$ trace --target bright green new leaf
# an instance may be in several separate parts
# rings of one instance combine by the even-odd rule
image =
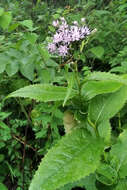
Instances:
[[[93,98],[90,103],[89,105],[88,114],[90,120],[96,125],[96,124],[100,124],[101,122],[109,119],[113,117],[124,105],[127,99],[127,86],[123,86],[117,91],[116,92],[103,95],[99,95]]]
[[[85,83],[84,84],[82,87],[81,91],[81,95],[84,97],[86,98],[84,99],[90,99],[97,95],[102,94],[114,92],[118,90],[122,85],[120,82],[110,80],[108,81],[89,81]]]
[[[104,48],[101,46],[96,46],[98,47],[94,47],[89,50],[98,58],[101,58],[103,56],[104,52]]]
[[[65,87],[56,86],[45,84],[35,84],[37,85],[33,85],[27,86],[18,90],[14,92],[7,96],[10,97],[22,97],[26,98],[25,97],[33,99],[40,101],[46,102],[51,101],[55,101],[64,100],[65,97],[67,92],[67,88]],[[72,98],[74,95],[75,97],[76,91],[73,90],[69,98]]]
[[[87,176],[95,171],[99,164],[100,160],[100,156],[103,151],[104,147],[104,144],[102,140],[98,138],[94,138],[85,130],[80,128],[80,129],[73,130],[73,132],[64,137],[59,141],[57,145],[50,150],[42,161],[34,177],[30,186],[29,190],[55,190],[61,187],[66,184],[79,180],[84,177]]]
[[[1,17],[0,15],[0,26],[4,29],[8,28],[9,25],[12,19],[12,16],[10,12],[4,12],[4,15],[3,13]]]

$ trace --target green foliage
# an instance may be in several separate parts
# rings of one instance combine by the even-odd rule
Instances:
[[[8,97],[24,97],[31,98],[41,101],[46,102],[51,101],[55,101],[64,100],[65,97],[67,93],[67,89],[66,87],[62,87],[50,85],[45,85],[37,84],[35,85],[34,85],[22,88],[10,94]],[[69,98],[72,98],[76,93],[77,92],[73,91],[72,92]]]
[[[127,47],[126,43],[127,35],[127,18],[126,13],[127,5],[126,0],[109,0],[105,1],[99,0],[71,0],[67,1],[45,0],[47,1],[35,0],[27,1],[21,0],[5,0],[0,2],[0,189],[28,190],[30,188],[39,189],[50,189],[71,190],[80,187],[87,190],[122,190],[126,189],[127,175],[126,131],[127,127],[127,67],[126,63]],[[55,33],[55,28],[52,24],[53,20],[59,19],[64,16],[69,24],[75,21],[81,24],[81,18],[85,18],[85,24],[90,27],[92,34],[86,39],[81,40],[80,46],[74,42],[72,46],[72,52],[66,57],[61,58],[57,55],[50,54],[47,49],[47,44],[51,42],[50,36]],[[42,158],[39,170],[36,169]],[[36,170],[37,170],[34,179],[33,176]],[[71,154],[71,158],[66,156]],[[43,188],[40,187],[43,182]]]
[[[98,124],[103,121],[111,118],[123,107],[127,99],[127,87],[125,86],[123,86],[117,91],[113,93],[104,95],[99,95],[92,99],[89,105],[89,112],[88,112],[90,120],[94,123],[96,124],[94,125]],[[119,101],[120,100],[122,101]]]
[[[32,182],[29,189],[31,190],[36,188],[37,189],[53,190],[58,188],[68,183],[68,182],[72,182],[80,179],[83,177],[87,176],[95,171],[99,163],[100,158],[100,154],[102,153],[104,145],[103,146],[103,142],[99,139],[93,138],[83,129],[79,129],[75,130],[70,134],[61,139],[57,145],[49,151],[45,158],[42,161],[37,172],[36,173]],[[64,171],[64,176],[63,174]],[[41,181],[40,179],[41,176]]]

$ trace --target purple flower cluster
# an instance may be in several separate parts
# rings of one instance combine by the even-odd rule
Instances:
[[[54,53],[58,53],[59,55],[64,57],[65,56],[68,54],[69,48],[70,43],[72,43],[76,41],[79,41],[83,39],[91,33],[89,28],[82,23],[85,23],[85,18],[83,18],[81,19],[82,25],[79,26],[78,22],[76,21],[73,22],[73,25],[68,25],[64,17],[61,17],[60,20],[53,21],[52,25],[55,27],[56,27],[57,30],[53,37],[53,42],[48,44],[48,48],[49,52]]]

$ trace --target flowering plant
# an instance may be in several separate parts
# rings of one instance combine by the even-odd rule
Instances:
[[[64,57],[68,55],[69,55],[69,50],[71,50],[72,44],[75,42],[79,42],[91,34],[91,32],[87,25],[86,27],[85,20],[85,18],[83,18],[82,17],[80,25],[77,21],[74,21],[72,25],[68,25],[67,22],[64,17],[62,17],[58,20],[54,20],[52,24],[56,29],[56,33],[54,34],[52,38],[52,42],[48,44],[48,49],[50,53],[54,54],[58,54],[60,56]]]

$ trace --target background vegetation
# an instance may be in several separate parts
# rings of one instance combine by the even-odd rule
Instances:
[[[63,113],[66,109],[66,106],[63,108],[59,102],[40,103],[34,100],[18,98],[8,99],[3,102],[3,99],[10,93],[18,89],[31,84],[43,83],[50,84],[54,84],[66,86],[67,82],[64,77],[66,74],[62,67],[66,60],[62,60],[55,56],[52,56],[45,47],[46,47],[51,35],[55,31],[52,25],[52,21],[62,16],[64,16],[68,22],[79,21],[84,17],[86,18],[86,23],[92,30],[96,28],[97,32],[90,37],[81,54],[78,48],[74,50],[74,58],[78,63],[78,71],[81,76],[85,76],[89,73],[95,71],[111,72],[118,74],[127,74],[127,68],[127,5],[126,0],[68,0],[44,0],[4,0],[0,2],[0,190],[27,190],[34,174],[41,159],[54,144],[65,134],[63,124]],[[127,117],[127,107],[125,105],[121,112],[116,115],[111,120],[113,134],[112,141],[115,142],[115,138],[126,128]],[[93,180],[97,185],[97,189],[111,189],[108,185],[103,185],[100,180],[95,179],[95,176],[92,176]],[[83,189],[90,190],[94,190],[95,186],[80,185]],[[76,189],[77,183],[64,188]],[[123,171],[122,175],[127,177],[127,172]],[[74,109],[73,106],[69,108]]]

